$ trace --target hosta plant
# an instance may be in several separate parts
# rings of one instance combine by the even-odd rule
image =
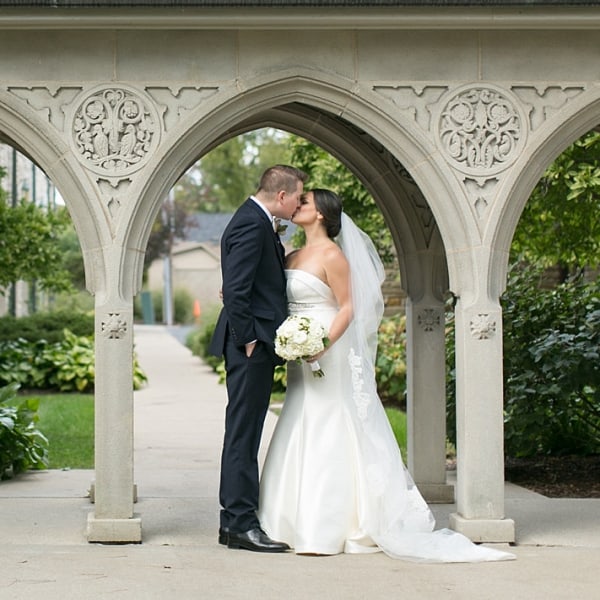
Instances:
[[[13,383],[0,389],[0,479],[6,479],[12,476],[30,469],[45,469],[48,464],[48,442],[44,435],[36,428],[39,400],[34,398],[19,400],[17,396],[18,383]]]

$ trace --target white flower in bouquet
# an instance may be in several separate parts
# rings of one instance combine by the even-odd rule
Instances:
[[[290,361],[294,360],[299,362],[324,350],[328,343],[327,332],[321,323],[307,316],[291,315],[284,321],[276,331],[275,346],[275,353],[285,360]],[[314,377],[322,377],[324,373],[316,360],[310,364]]]

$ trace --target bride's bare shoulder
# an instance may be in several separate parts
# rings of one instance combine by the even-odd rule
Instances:
[[[329,262],[345,264],[347,260],[344,254],[337,244],[333,242],[325,248],[323,252],[323,258],[325,262]]]

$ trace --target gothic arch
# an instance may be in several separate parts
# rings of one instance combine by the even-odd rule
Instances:
[[[223,141],[246,130],[268,124],[291,130],[317,142],[346,162],[374,194],[386,218],[401,253],[416,257],[438,236],[447,248],[463,248],[471,244],[474,226],[465,211],[461,211],[457,203],[461,195],[444,163],[431,158],[437,151],[419,129],[400,114],[390,114],[381,108],[381,98],[374,98],[371,92],[362,89],[359,98],[355,93],[353,82],[321,73],[296,70],[269,74],[268,78],[252,80],[252,85],[225,86],[169,133],[146,169],[148,176],[138,189],[139,199],[128,218],[120,223],[116,238],[121,246],[143,252],[152,222],[164,197],[181,174],[199,157]],[[337,144],[349,149],[349,138],[358,143],[361,136],[367,138],[362,144],[368,151],[366,158],[355,152],[351,160]],[[343,121],[356,129],[353,136],[341,131],[339,124]],[[398,204],[398,189],[404,190]],[[330,124],[337,118],[337,129]],[[448,203],[454,205],[454,210],[448,210]],[[407,280],[408,268],[403,267]],[[438,255],[441,245],[436,243]],[[417,206],[413,200],[419,198]]]
[[[0,129],[19,150],[25,153],[45,171],[55,184],[64,199],[76,229],[82,248],[88,288],[93,294],[97,290],[99,283],[105,277],[102,247],[110,237],[101,217],[86,199],[93,198],[95,194],[84,173],[73,160],[67,144],[57,131],[42,121],[33,111],[28,111],[15,101],[15,97],[0,90]]]
[[[530,152],[520,163],[516,164],[501,193],[502,202],[498,203],[496,214],[491,215],[490,222],[495,225],[485,234],[489,244],[494,250],[489,271],[491,278],[489,282],[490,293],[498,296],[504,291],[510,246],[520,217],[531,192],[550,163],[571,144],[600,123],[600,86],[594,86],[589,90],[566,106],[556,118],[550,119],[532,140]]]

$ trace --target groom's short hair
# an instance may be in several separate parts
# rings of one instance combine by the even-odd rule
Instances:
[[[258,191],[263,191],[267,193],[276,193],[281,190],[291,193],[296,191],[298,181],[304,182],[308,179],[308,175],[301,170],[295,167],[287,165],[280,165],[278,164],[266,169],[262,175],[259,182]]]

